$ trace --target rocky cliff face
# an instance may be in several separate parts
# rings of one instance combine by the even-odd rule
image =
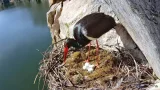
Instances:
[[[130,36],[127,32],[124,26],[119,23],[121,23],[116,15],[113,11],[111,7],[107,4],[106,3],[105,1],[101,0],[72,0],[68,1],[68,0],[64,2],[63,1],[63,6],[61,14],[59,18],[60,30],[60,36],[62,39],[68,37],[73,38],[73,28],[76,22],[86,15],[96,12],[98,12],[98,8],[99,9],[101,13],[102,12],[113,17],[114,17],[115,20],[117,24],[116,29],[117,30],[113,29],[111,30],[102,36],[98,39],[101,48],[111,50],[118,50],[114,47],[121,47],[130,50],[131,52],[136,58],[145,59],[144,55],[142,53],[137,47],[137,46],[134,42]],[[56,9],[52,7],[55,7],[57,4],[53,5],[52,5],[49,11],[47,14],[48,15],[49,15],[51,11],[55,11]],[[54,36],[52,32],[54,32],[53,27],[51,30],[52,37]],[[91,45],[95,45],[93,40],[93,44]],[[54,0],[53,2],[55,2]],[[61,3],[60,1],[59,3]],[[53,17],[55,17],[54,15]],[[53,19],[54,21],[54,18]],[[48,24],[49,26],[49,23]]]
[[[110,6],[117,16],[122,24],[124,25],[128,32],[141,50],[145,56],[149,63],[152,67],[157,76],[160,78],[160,69],[159,71],[160,65],[160,47],[159,49],[160,41],[160,20],[160,5],[159,7],[160,1],[158,0],[119,0],[105,0],[108,5]]]

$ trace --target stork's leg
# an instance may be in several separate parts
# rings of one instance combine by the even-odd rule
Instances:
[[[89,62],[90,58],[90,49],[91,43],[89,43],[88,51],[89,49],[87,60],[84,62]]]
[[[96,51],[96,59],[97,59],[96,63],[96,67],[99,68],[99,45],[97,39],[96,42],[96,46],[97,44]]]

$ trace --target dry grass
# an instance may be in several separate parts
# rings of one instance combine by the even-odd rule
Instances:
[[[99,60],[100,66],[99,64],[100,68],[95,68],[95,70],[94,71],[90,73],[85,70],[82,69],[83,66],[85,62],[83,61],[87,59],[88,53],[88,48],[85,47],[80,50],[75,51],[71,50],[70,51],[68,55],[67,61],[65,65],[61,65],[63,61],[63,40],[60,42],[56,43],[58,47],[53,48],[51,45],[47,51],[43,53],[43,59],[40,63],[40,64],[39,72],[36,77],[37,79],[39,76],[39,81],[42,77],[45,85],[47,85],[49,90],[55,89],[56,90],[63,90],[61,89],[68,90],[75,90],[79,89],[80,90],[97,88],[101,90],[107,89],[108,90],[144,90],[150,85],[157,79],[153,74],[153,70],[147,65],[143,65],[141,61],[137,61],[129,52],[129,51],[121,49],[120,51],[117,47],[118,51],[109,52],[102,49],[100,49],[100,55],[99,53],[100,62]],[[91,48],[90,59],[90,63],[92,64],[96,64],[96,51],[94,47]]]

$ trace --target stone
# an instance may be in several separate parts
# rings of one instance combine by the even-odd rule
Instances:
[[[60,2],[64,0],[48,0],[49,6],[50,7],[55,4]]]
[[[123,24],[127,31],[139,48],[142,51],[149,63],[152,67],[157,76],[160,78],[160,39],[160,1],[158,0],[104,0],[109,7],[114,11],[116,15],[119,19],[119,21]]]
[[[59,37],[60,29],[59,20],[58,20],[61,14],[62,10],[62,2],[58,3],[57,3],[51,6],[49,11],[47,13],[47,24],[50,30],[51,36],[53,41],[51,42],[53,43],[58,42],[56,41],[60,40],[60,35]]]
[[[113,11],[107,3],[102,0],[72,0],[70,1],[65,1],[64,4],[62,12],[60,18],[59,16],[60,30],[60,37],[63,39],[67,37],[72,38],[73,38],[73,28],[76,22],[78,21],[86,15],[90,14],[91,13],[98,12],[98,8],[99,9],[101,13],[102,12],[113,17],[114,17],[115,21],[116,21],[117,25],[114,29],[112,29],[100,37],[98,40],[99,43],[101,48],[109,50],[118,50],[114,47],[119,47],[119,46],[124,48],[129,49],[132,51],[134,57],[135,57],[146,60],[143,54],[139,49],[135,49],[137,46],[134,42],[130,36],[127,32],[125,28],[120,24],[119,25],[119,21],[117,17],[114,13]],[[95,42],[96,41],[93,41],[92,45],[96,45]]]

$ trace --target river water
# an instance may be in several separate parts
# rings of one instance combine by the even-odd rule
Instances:
[[[47,27],[46,20],[46,16],[45,16],[48,9],[48,3],[46,2],[42,2],[41,4],[33,3],[23,3],[19,5],[16,7],[8,8],[4,10],[0,11],[0,90],[38,90],[37,85],[38,84],[33,84],[36,73],[37,75],[39,65],[38,64],[41,59],[42,59],[42,55],[39,53],[44,51],[51,43],[51,39],[50,35],[49,30]],[[38,49],[39,51],[36,50]]]

